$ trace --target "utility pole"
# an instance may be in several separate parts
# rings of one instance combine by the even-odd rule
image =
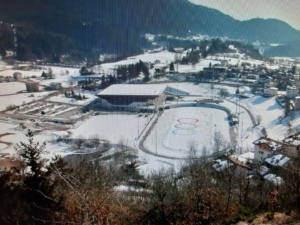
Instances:
[[[156,156],[157,154],[157,123],[156,121],[155,129],[156,143]]]
[[[139,114],[138,116],[138,140],[139,138]]]
[[[17,59],[17,52],[18,44],[16,32],[16,28],[13,24],[11,25],[13,29],[13,36],[14,48],[14,52],[15,50],[14,55],[15,59]]]
[[[176,90],[177,94],[176,92],[177,98],[177,106],[178,104],[178,98],[179,94],[178,89],[178,84],[176,84]]]

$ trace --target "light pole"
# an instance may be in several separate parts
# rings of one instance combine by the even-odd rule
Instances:
[[[157,123],[156,121],[155,129],[156,143],[156,156],[157,154]]]
[[[179,97],[178,92],[178,84],[176,84],[176,90],[177,102],[177,106],[178,104],[178,95]]]
[[[138,116],[138,139],[139,137],[139,114]]]
[[[241,134],[240,141],[242,144],[242,140],[243,128],[243,113],[245,112],[241,112],[242,117],[241,130]]]

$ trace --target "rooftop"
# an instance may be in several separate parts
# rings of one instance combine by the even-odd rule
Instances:
[[[281,167],[285,165],[290,159],[290,158],[285,156],[281,154],[277,154],[279,155],[274,155],[270,157],[265,159],[265,163],[266,162],[271,165],[275,166],[279,166]]]
[[[281,177],[277,176],[274,174],[269,174],[263,177],[265,178],[263,179],[267,180],[275,185],[279,186],[279,185],[283,184],[284,181],[283,180]]]
[[[218,160],[214,160],[214,164],[212,166],[215,170],[219,172],[233,165],[226,160],[216,159]]]
[[[97,94],[98,96],[111,95],[118,95],[137,96],[157,96],[162,94],[165,90],[167,86],[166,85],[158,84],[116,84],[110,86]]]
[[[268,145],[269,146],[271,151],[281,151],[285,148],[290,147],[291,145],[287,143],[285,143],[268,138],[264,137],[261,137],[261,138],[255,141],[254,144],[257,145],[263,144],[263,143]]]

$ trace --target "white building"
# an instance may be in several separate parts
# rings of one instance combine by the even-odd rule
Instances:
[[[286,96],[291,99],[294,99],[298,94],[298,90],[296,86],[287,86],[286,92]]]
[[[281,152],[285,152],[285,150],[289,145],[272,139],[264,137],[261,137],[261,138],[255,141],[254,144],[255,145],[254,152],[254,161],[257,163],[261,163],[265,161],[265,159],[266,159],[273,156],[275,152],[276,153]]]
[[[188,93],[174,88],[169,87],[163,84],[116,84],[110,86],[97,94],[97,96],[101,99],[101,103],[103,107],[114,109],[125,110],[140,111],[143,107],[147,107],[152,104],[153,111],[155,109],[164,101],[167,94],[172,95],[188,95]]]
[[[270,97],[277,96],[278,92],[278,88],[274,87],[267,87],[269,88],[265,88],[264,91],[264,95]]]
[[[272,154],[272,149],[268,140],[264,138],[262,138],[254,142],[255,146],[254,153],[254,160],[255,162],[260,163],[262,162]]]
[[[105,89],[96,95],[101,99],[103,106],[108,108],[117,109],[137,110],[142,107],[149,105],[153,105],[159,98],[164,92],[167,86],[167,85],[142,84],[141,84],[114,84]]]

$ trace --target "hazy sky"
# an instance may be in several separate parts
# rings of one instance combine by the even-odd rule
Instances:
[[[286,22],[295,28],[300,30],[300,0],[188,0],[191,2],[212,8],[218,9],[222,12],[231,16],[236,19],[241,20],[247,20],[253,18],[274,18],[282,20]]]

